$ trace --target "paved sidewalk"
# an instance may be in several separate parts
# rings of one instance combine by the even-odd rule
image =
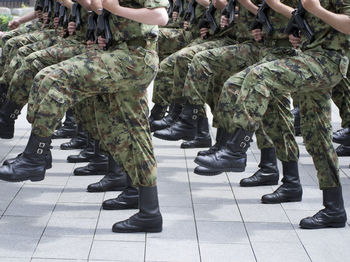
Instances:
[[[160,204],[164,220],[164,232],[157,234],[116,234],[111,232],[112,224],[133,214],[136,210],[126,211],[109,211],[101,210],[102,200],[117,196],[117,192],[99,193],[86,193],[86,186],[100,179],[100,176],[76,177],[72,175],[73,168],[81,165],[67,164],[66,159],[68,154],[78,153],[78,151],[61,151],[58,146],[67,140],[53,140],[53,168],[48,170],[46,179],[40,182],[10,183],[0,182],[0,262],[20,262],[117,261],[167,261],[186,262],[206,261],[223,262],[273,261],[294,262],[312,261],[321,262],[350,261],[350,228],[317,230],[313,231],[299,229],[298,224],[301,218],[313,214],[321,208],[321,192],[318,188],[314,169],[311,158],[305,150],[301,138],[297,138],[301,150],[300,167],[301,178],[304,189],[303,202],[272,205],[264,205],[260,203],[261,195],[271,192],[277,187],[239,188],[239,180],[254,173],[260,157],[255,142],[249,151],[248,166],[245,173],[229,173],[213,177],[203,177],[193,174],[194,160],[197,150],[183,150],[179,148],[180,142],[170,142],[154,139],[155,149],[158,161],[159,189]],[[24,149],[29,135],[30,129],[23,112],[17,124],[15,138],[11,140],[0,140],[0,160],[15,156]],[[350,216],[350,179],[349,158],[340,158],[342,184],[348,213]],[[340,124],[338,113],[334,110],[333,115],[334,129],[339,128]]]

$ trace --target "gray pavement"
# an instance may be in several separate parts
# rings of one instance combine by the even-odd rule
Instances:
[[[136,210],[116,211],[101,210],[102,200],[117,196],[118,192],[98,193],[86,193],[86,186],[100,179],[100,176],[76,177],[72,174],[74,168],[83,164],[70,164],[66,162],[66,156],[79,151],[61,151],[58,146],[67,140],[53,140],[53,168],[47,171],[46,179],[40,182],[9,183],[0,181],[0,262],[20,262],[119,261],[161,261],[184,262],[207,261],[222,262],[275,261],[292,262],[315,261],[319,262],[350,261],[350,227],[339,229],[328,229],[312,231],[299,229],[298,224],[301,218],[313,214],[322,208],[321,193],[318,189],[315,168],[299,136],[298,141],[301,151],[301,156],[299,165],[304,192],[303,202],[272,205],[264,205],[260,203],[261,195],[272,192],[276,187],[268,186],[256,188],[239,188],[239,180],[254,173],[260,157],[255,142],[248,153],[248,165],[245,173],[229,173],[213,177],[203,177],[193,174],[194,160],[197,150],[183,150],[179,148],[180,142],[167,142],[154,138],[155,151],[158,161],[159,191],[160,203],[164,221],[164,232],[155,234],[117,234],[110,232],[113,222],[130,217]],[[23,151],[30,132],[24,111],[17,122],[15,138],[11,140],[0,140],[0,160],[12,157]],[[350,181],[349,158],[341,158],[340,162],[343,187],[348,214],[350,214]],[[336,107],[333,113],[334,130],[340,127],[340,121]]]

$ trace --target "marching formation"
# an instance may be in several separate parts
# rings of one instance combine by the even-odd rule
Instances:
[[[299,149],[294,136],[302,135],[307,150],[312,157],[323,196],[324,209],[300,221],[300,227],[308,229],[345,226],[347,220],[339,177],[338,156],[350,156],[350,83],[347,77],[350,51],[350,0],[168,0],[37,0],[34,11],[9,23],[11,30],[2,36],[2,56],[0,60],[0,139],[13,139],[16,118],[27,103],[27,119],[32,126],[31,134],[25,150],[15,158],[6,160],[0,168],[0,179],[11,182],[44,180],[46,169],[52,168],[51,140],[57,138],[72,138],[61,146],[61,150],[82,149],[79,154],[67,156],[70,163],[88,162],[88,166],[74,169],[75,176],[104,175],[101,180],[88,186],[88,192],[122,191],[117,197],[103,202],[103,210],[140,209],[129,219],[113,224],[112,232],[162,232],[162,222],[157,193],[157,165],[153,150],[151,131],[156,138],[172,141],[183,140],[180,148],[209,148],[198,152],[194,174],[213,177],[224,172],[245,172],[247,154],[254,132],[261,155],[260,165],[254,175],[241,180],[240,186],[247,187],[279,184],[278,158],[282,164],[282,184],[274,192],[262,196],[261,203],[268,204],[302,201],[303,192],[298,170]],[[344,128],[332,134],[331,115],[331,99],[338,106]],[[217,128],[216,141],[212,146],[206,109],[207,103],[213,116],[212,126]],[[153,80],[153,108],[148,112],[147,89]],[[335,151],[331,140],[341,144]]]

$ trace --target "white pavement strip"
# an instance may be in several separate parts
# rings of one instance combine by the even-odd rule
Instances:
[[[155,234],[116,234],[111,232],[111,227],[114,222],[125,219],[136,211],[101,211],[101,201],[114,197],[118,194],[114,192],[92,194],[84,192],[87,185],[100,179],[98,176],[78,178],[71,175],[76,165],[65,163],[66,155],[79,151],[58,151],[59,145],[66,140],[53,140],[53,169],[48,170],[46,180],[36,183],[28,182],[12,184],[0,181],[0,261],[42,262],[75,261],[191,261],[239,262],[254,261],[318,261],[349,261],[350,228],[309,231],[299,229],[298,224],[300,219],[313,213],[321,208],[321,193],[318,189],[315,173],[311,158],[307,153],[300,137],[298,141],[303,156],[300,162],[301,179],[304,186],[304,200],[299,203],[288,203],[280,205],[261,205],[260,200],[261,195],[271,192],[277,187],[241,188],[238,185],[240,179],[253,173],[260,157],[255,142],[249,154],[247,173],[231,173],[213,177],[197,177],[193,172],[196,150],[183,150],[179,148],[180,142],[170,142],[154,139],[155,150],[159,164],[159,197],[164,220],[164,232]],[[24,149],[30,132],[30,127],[23,112],[16,124],[15,138],[11,140],[0,140],[0,160],[15,156]],[[350,215],[350,185],[348,165],[349,159],[341,157],[340,162],[346,207]],[[336,107],[333,113],[334,130],[340,127],[340,120]]]

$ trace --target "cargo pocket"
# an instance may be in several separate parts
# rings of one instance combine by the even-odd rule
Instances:
[[[58,91],[58,90],[51,88],[48,92],[48,96],[58,103],[61,104],[65,104],[65,95]]]

